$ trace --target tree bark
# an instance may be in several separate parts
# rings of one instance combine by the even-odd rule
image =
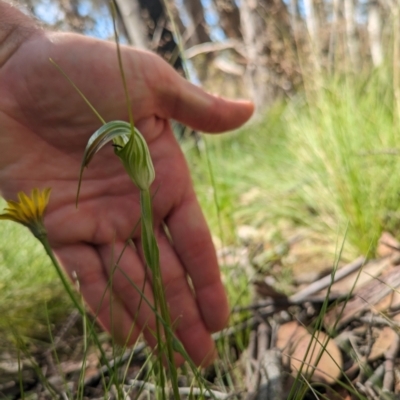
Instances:
[[[130,44],[134,45],[136,47],[144,49],[148,48],[148,37],[146,28],[142,21],[140,17],[141,13],[141,8],[139,2],[136,0],[114,0],[117,5],[118,9],[122,27],[127,38]]]
[[[238,8],[234,0],[214,0],[214,4],[219,16],[220,25],[226,36],[231,39],[242,39],[242,33],[240,29],[240,13]]]
[[[202,5],[201,0],[185,0],[184,3],[191,20],[192,25],[189,29],[191,34],[188,42],[189,46],[207,42],[212,41],[209,35],[208,28],[205,18],[204,10]]]
[[[266,47],[263,39],[266,31],[266,25],[264,20],[259,14],[256,0],[242,0],[240,7],[241,24],[243,37],[247,53],[247,69],[245,78],[250,91],[250,95],[257,108],[262,108],[267,102],[269,95],[268,91],[269,83],[269,72],[266,63]]]
[[[355,9],[354,0],[344,0],[344,9],[346,29],[346,39],[348,52],[351,64],[352,70],[354,70],[358,67],[359,53],[356,25],[355,22]]]
[[[249,89],[250,94],[259,110],[270,105],[278,96],[284,93],[291,92],[300,79],[297,57],[295,50],[295,43],[290,21],[290,16],[285,3],[281,0],[242,0],[240,4],[241,26],[247,57],[246,85]]]
[[[382,29],[382,14],[381,16],[379,5],[377,1],[372,1],[369,3],[368,16],[368,29],[370,50],[372,61],[375,68],[381,65],[383,61],[382,39],[381,35]]]
[[[335,66],[335,60],[338,37],[339,14],[340,6],[340,0],[332,0],[332,21],[331,25],[329,43],[328,63],[329,73],[333,73]]]
[[[318,35],[319,31],[318,21],[315,12],[313,0],[304,0],[305,14],[305,20],[307,28],[311,41],[313,49],[319,58],[319,50],[320,48]]]
[[[177,43],[175,43],[174,34],[169,22],[169,17],[166,11],[162,0],[115,0],[117,4],[123,26],[127,34],[128,39],[131,44],[137,47],[153,50],[171,64],[175,69],[184,74],[182,60]]]

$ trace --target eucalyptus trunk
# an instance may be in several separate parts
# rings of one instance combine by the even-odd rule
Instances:
[[[241,23],[243,38],[246,50],[247,62],[247,66],[245,78],[250,94],[257,108],[262,108],[267,102],[269,95],[268,91],[269,83],[269,71],[264,58],[266,58],[264,40],[266,29],[266,25],[265,21],[259,13],[257,1],[249,0],[242,0],[240,4],[240,9]]]
[[[189,28],[189,41],[188,39],[189,46],[203,43],[210,42],[211,40],[208,29],[208,26],[205,19],[205,15],[203,6],[201,0],[185,0],[184,3],[191,20],[191,25]]]
[[[347,49],[352,69],[355,70],[359,67],[359,45],[358,41],[356,25],[355,8],[354,0],[344,0],[344,12],[345,16],[346,36]]]
[[[139,2],[136,0],[114,0],[118,8],[120,23],[119,25],[121,26],[129,43],[135,46],[135,47],[144,49],[148,48],[148,44],[147,31],[145,26],[141,18],[141,8]]]
[[[368,14],[368,26],[369,44],[371,56],[374,67],[377,67],[381,65],[383,61],[382,36],[382,16],[380,11],[380,7],[377,1],[374,0],[369,3]]]
[[[219,16],[219,23],[226,36],[231,39],[242,39],[242,33],[240,29],[240,12],[234,0],[213,0],[214,4]]]

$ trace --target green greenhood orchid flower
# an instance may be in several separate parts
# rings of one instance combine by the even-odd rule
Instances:
[[[128,174],[136,186],[141,190],[145,190],[149,189],[152,182],[154,181],[155,175],[154,167],[152,162],[147,144],[141,133],[135,128],[132,129],[129,123],[122,121],[113,121],[103,125],[91,136],[86,147],[80,171],[77,199],[78,199],[83,171],[85,167],[89,164],[94,155],[108,142],[113,141],[116,155],[120,158]]]

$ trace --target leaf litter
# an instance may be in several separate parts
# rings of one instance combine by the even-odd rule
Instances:
[[[295,235],[283,246],[273,249],[265,259],[255,257],[254,242],[260,239],[252,230],[239,250],[229,246],[218,251],[221,263],[239,266],[253,272],[254,297],[251,304],[233,307],[232,315],[239,316],[229,328],[215,335],[216,340],[226,339],[233,355],[230,368],[220,362],[202,372],[215,391],[215,398],[259,399],[319,398],[330,399],[400,399],[400,245],[388,232],[382,235],[378,249],[378,259],[370,260],[360,257],[347,264],[341,264],[333,274],[325,264],[320,267],[323,272],[296,278],[289,284],[291,296],[281,290],[273,273],[275,265],[280,263],[283,257],[292,258],[291,249],[301,246],[302,235]],[[11,400],[21,398],[23,390],[25,398],[46,399],[76,395],[79,386],[84,398],[118,398],[119,392],[112,383],[116,373],[126,398],[156,398],[157,383],[149,381],[146,363],[149,353],[144,343],[140,343],[133,349],[126,349],[117,355],[107,335],[100,334],[104,349],[115,372],[108,370],[95,347],[89,349],[84,360],[82,356],[84,345],[83,334],[77,314],[73,312],[62,326],[55,326],[53,344],[37,343],[31,346],[28,354],[20,353],[20,362],[11,347],[0,352],[0,395]],[[179,378],[181,398],[201,398],[201,392],[196,392],[190,377],[182,373]],[[223,370],[237,369],[237,376],[229,386],[221,387],[221,380],[217,379],[219,367]],[[243,351],[238,349],[233,338],[237,334],[243,335],[245,347]],[[47,384],[43,384],[41,377],[45,377]],[[267,272],[262,266],[268,264]]]

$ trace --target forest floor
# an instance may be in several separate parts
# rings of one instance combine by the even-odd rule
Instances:
[[[307,251],[317,239],[298,232],[284,243],[272,248],[260,242],[257,231],[249,227],[243,227],[239,233],[243,246],[221,248],[218,252],[226,279],[235,279],[234,275],[238,268],[252,274],[252,294],[249,302],[232,307],[232,322],[226,330],[215,335],[222,357],[212,366],[203,371],[203,376],[209,384],[214,398],[261,399],[400,399],[400,292],[400,244],[389,234],[382,235],[377,253],[380,258],[366,261],[362,256],[347,264],[338,262],[334,269],[323,263]],[[107,335],[100,333],[102,348],[108,359],[108,367],[95,346],[88,346],[83,332],[81,316],[73,310],[60,324],[54,326],[52,343],[39,341],[21,346],[24,350],[17,353],[11,348],[4,347],[0,354],[0,397],[6,399],[25,399],[84,398],[90,399],[119,398],[141,399],[156,398],[157,388],[155,380],[149,377],[148,348],[141,342],[132,349],[116,350]],[[191,376],[183,370],[179,380],[182,398],[208,398],[210,393],[198,390]],[[273,278],[288,261],[294,266],[289,296],[280,290]]]

